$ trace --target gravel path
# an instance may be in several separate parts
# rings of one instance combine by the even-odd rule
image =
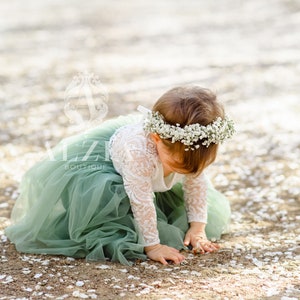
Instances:
[[[300,230],[300,124],[299,120],[300,108],[300,2],[296,0],[210,1],[95,1],[71,1],[29,0],[25,1],[0,1],[0,121],[0,169],[0,299],[73,299],[77,298],[112,299],[300,299]],[[215,90],[224,103],[230,116],[236,121],[238,131],[234,139],[222,146],[218,161],[207,170],[216,187],[227,195],[232,205],[233,213],[231,231],[220,241],[222,248],[218,253],[196,256],[186,252],[186,264],[163,266],[149,261],[136,263],[132,268],[108,262],[89,263],[71,258],[19,254],[6,238],[2,230],[9,223],[9,215],[18,193],[18,186],[24,172],[44,155],[47,149],[64,137],[79,131],[80,127],[70,123],[64,110],[69,86],[75,76],[85,72],[92,78],[99,77],[108,93],[106,118],[133,111],[139,103],[149,107],[167,89],[180,84],[195,83]],[[95,98],[102,99],[97,88]]]

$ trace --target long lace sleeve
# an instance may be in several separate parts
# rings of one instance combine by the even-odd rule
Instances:
[[[160,243],[157,227],[157,223],[156,212],[153,199],[154,197],[151,178],[155,167],[155,165],[152,159],[152,151],[155,151],[143,136],[139,135],[138,133],[134,135],[130,131],[130,135],[125,128],[122,132],[116,134],[110,151],[112,160],[117,171],[122,175],[124,184],[125,190],[130,200],[131,207],[135,220],[144,239],[144,246],[154,245]]]
[[[196,177],[189,175],[185,176],[183,183],[184,198],[187,211],[188,219],[189,222],[198,222],[207,223],[207,204],[206,200],[207,194],[207,184],[206,179],[204,173],[203,173]]]

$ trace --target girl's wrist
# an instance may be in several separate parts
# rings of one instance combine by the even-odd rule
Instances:
[[[190,228],[191,228],[201,231],[205,232],[206,223],[198,222],[190,222]]]
[[[154,245],[146,246],[145,245],[144,250],[146,253],[160,246],[160,244],[156,244]]]

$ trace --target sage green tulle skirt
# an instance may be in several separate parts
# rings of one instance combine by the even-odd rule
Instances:
[[[5,232],[10,241],[14,243],[18,251],[26,253],[63,255],[95,261],[107,259],[125,264],[131,264],[134,259],[146,259],[142,243],[142,239],[132,214],[128,197],[124,189],[122,178],[115,170],[108,154],[108,141],[117,128],[136,121],[137,115],[119,117],[105,122],[98,127],[82,134],[65,139],[50,152],[46,159],[38,163],[25,174],[20,185],[20,195],[16,202],[12,212],[12,225],[7,228]],[[155,193],[154,201],[156,206],[158,227],[161,243],[177,248],[182,250],[184,235],[188,228],[187,217],[183,200],[183,194],[181,184],[176,184],[171,190],[161,193]],[[207,237],[218,239],[228,226],[230,217],[230,207],[227,199],[210,185],[208,192],[208,222],[206,229]]]

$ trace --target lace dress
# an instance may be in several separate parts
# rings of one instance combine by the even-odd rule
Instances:
[[[141,124],[135,124],[122,127],[116,132],[112,138],[110,144],[110,153],[115,169],[120,173],[123,178],[125,190],[129,198],[134,217],[144,238],[145,246],[154,245],[160,243],[156,219],[157,217],[153,199],[154,197],[154,192],[164,192],[171,189],[177,182],[183,182],[184,198],[189,222],[195,221],[207,223],[207,215],[206,194],[207,186],[204,173],[197,177],[189,175],[184,175],[176,173],[172,173],[164,178],[163,166],[159,159],[154,142],[144,132]]]
[[[230,208],[227,199],[212,187],[211,183],[202,175],[196,178],[175,173],[165,177],[153,142],[146,136],[136,115],[118,117],[105,122],[98,127],[82,134],[65,139],[53,149],[53,157],[47,157],[27,171],[20,185],[20,195],[15,204],[12,213],[12,225],[5,229],[5,233],[18,251],[28,253],[61,255],[84,258],[94,261],[108,259],[129,265],[136,259],[146,259],[143,246],[162,243],[179,249],[183,249],[183,240],[189,221],[207,222],[206,233],[209,238],[219,238],[229,224]],[[67,148],[67,158],[64,152]]]

